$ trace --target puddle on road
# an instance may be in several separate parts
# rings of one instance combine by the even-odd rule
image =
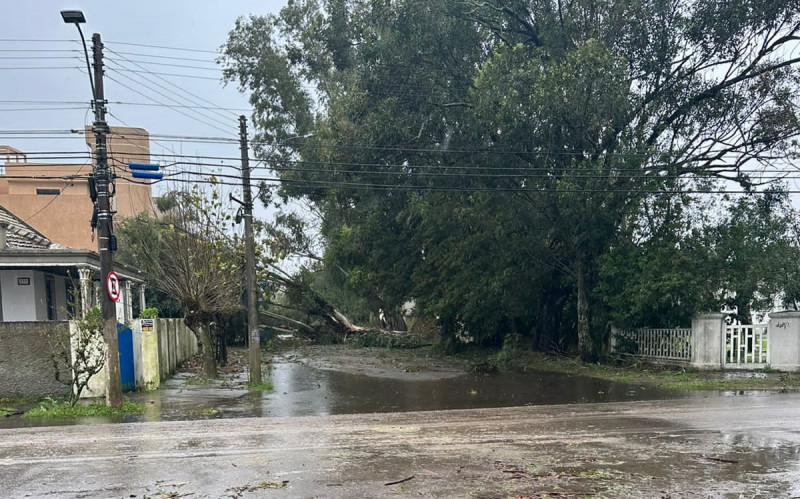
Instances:
[[[127,394],[132,401],[146,404],[145,414],[120,417],[101,417],[72,420],[28,420],[17,417],[0,420],[0,428],[27,426],[148,421],[158,421],[248,417],[282,417],[383,412],[396,412],[559,404],[635,401],[717,396],[717,393],[666,390],[554,373],[538,372],[479,375],[468,374],[435,380],[421,374],[419,380],[412,374],[398,378],[351,373],[319,368],[277,357],[269,374],[275,390],[271,392],[251,392],[246,390],[208,386],[187,386],[174,379],[167,382],[156,392]]]

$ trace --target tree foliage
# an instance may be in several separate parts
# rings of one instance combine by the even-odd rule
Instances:
[[[250,93],[261,137],[273,140],[279,153],[267,158],[283,179],[282,195],[309,201],[320,216],[324,273],[358,294],[367,308],[395,311],[410,298],[428,315],[439,317],[446,335],[465,331],[483,343],[498,344],[510,332],[532,337],[541,348],[576,349],[587,360],[602,352],[609,319],[624,317],[642,321],[683,322],[692,311],[724,302],[723,290],[734,290],[741,303],[776,294],[757,279],[745,276],[755,255],[734,250],[733,225],[769,221],[762,209],[754,219],[750,199],[732,207],[726,222],[714,227],[687,216],[698,196],[733,183],[748,191],[775,178],[760,174],[797,154],[798,121],[796,99],[800,58],[790,49],[800,36],[800,7],[792,2],[684,0],[441,1],[306,0],[290,2],[279,14],[239,20],[222,51],[226,78]],[[784,235],[770,232],[769,243],[795,248]],[[709,255],[708,248],[736,251],[736,259]],[[310,131],[314,137],[298,140],[289,137]],[[650,259],[669,262],[664,266],[648,267]],[[650,215],[665,219],[648,228]]]

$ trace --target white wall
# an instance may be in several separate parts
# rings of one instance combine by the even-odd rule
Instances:
[[[0,272],[0,286],[2,286],[2,295],[3,321],[36,321],[34,270],[4,270]],[[24,286],[18,285],[18,278],[28,278],[31,284]]]

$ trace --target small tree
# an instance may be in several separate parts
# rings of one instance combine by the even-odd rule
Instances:
[[[242,283],[242,245],[238,238],[228,232],[233,218],[215,190],[204,192],[195,187],[187,190],[173,191],[159,200],[159,215],[155,218],[145,213],[124,221],[116,230],[121,242],[120,260],[129,262],[145,270],[150,284],[178,301],[182,309],[185,323],[194,333],[201,345],[204,377],[217,377],[216,351],[221,332],[221,317],[241,309]]]
[[[92,377],[102,369],[105,363],[105,345],[102,333],[103,320],[101,310],[96,307],[88,311],[85,317],[75,321],[77,327],[71,334],[68,343],[56,330],[51,330],[45,333],[51,348],[51,360],[57,381],[70,387],[69,398],[70,407],[75,405]]]

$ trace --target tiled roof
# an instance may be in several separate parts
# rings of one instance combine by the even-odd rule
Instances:
[[[64,246],[53,242],[27,224],[5,208],[0,205],[0,223],[4,223],[8,225],[6,232],[7,247],[15,249],[51,249],[64,248]]]

